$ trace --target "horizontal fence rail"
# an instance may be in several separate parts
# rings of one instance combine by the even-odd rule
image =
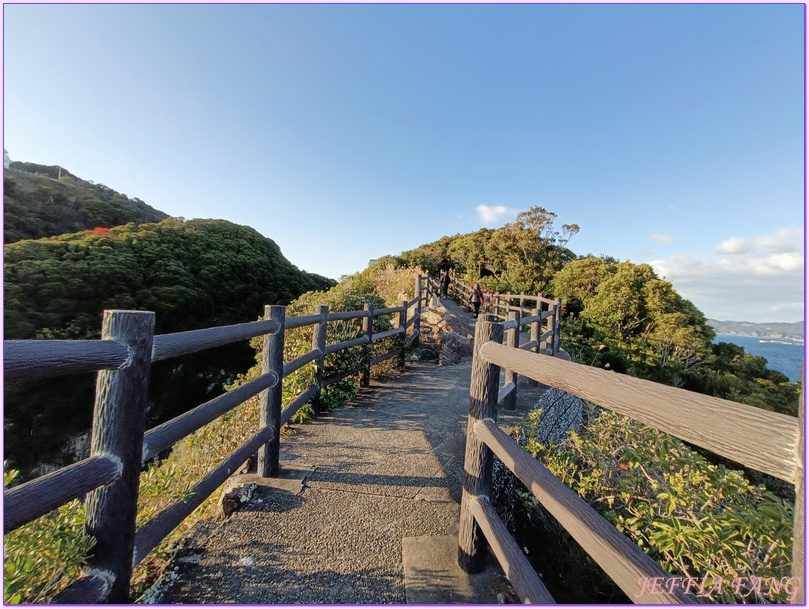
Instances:
[[[154,313],[106,310],[102,341],[4,341],[4,370],[7,378],[49,376],[100,371],[92,435],[93,445],[90,458],[4,492],[4,533],[8,533],[66,503],[87,493],[85,530],[96,538],[95,552],[83,576],[54,598],[62,603],[127,602],[132,569],[252,456],[257,454],[260,475],[275,475],[279,468],[280,429],[310,400],[318,412],[321,390],[352,375],[361,374],[365,386],[372,366],[398,356],[403,366],[404,344],[417,344],[422,306],[429,294],[429,283],[417,276],[414,288],[415,297],[394,307],[376,309],[368,303],[362,311],[329,312],[327,307],[318,305],[316,314],[286,318],[284,306],[266,307],[263,321],[153,336]],[[261,407],[259,430],[196,484],[187,499],[168,506],[135,533],[135,516],[139,473],[143,464],[192,433],[258,394]],[[262,375],[148,431],[144,430],[146,394],[151,363],[250,339],[263,335]],[[323,379],[324,357],[343,350],[366,346],[362,365]],[[284,377],[309,364],[315,365],[315,381],[281,409],[281,387]],[[287,363],[283,362],[284,331],[313,325],[311,350]],[[327,346],[326,340],[327,323],[360,319],[363,329],[358,337]],[[373,318],[398,313],[397,327],[373,333]],[[377,341],[402,335],[390,351],[373,356],[371,346]]]
[[[488,502],[493,455],[500,459],[634,603],[698,603],[700,599],[667,582],[677,583],[682,579],[673,577],[514,441],[495,424],[498,403],[506,404],[514,392],[510,375],[520,374],[627,416],[751,468],[773,475],[796,486],[794,541],[793,577],[803,578],[803,406],[797,418],[550,357],[521,350],[512,336],[502,345],[505,324],[491,320],[477,323],[471,378],[464,481],[458,548],[458,564],[470,574],[482,568],[486,539],[504,569],[514,569],[513,585],[525,603],[543,593],[536,580],[525,573],[527,561],[506,551],[514,542]],[[498,390],[500,369],[506,369],[506,384]],[[647,586],[650,581],[660,582],[660,587]]]
[[[800,467],[795,458],[795,451],[799,441],[800,427],[796,418],[747,405],[668,386],[593,367],[552,358],[537,359],[532,354],[514,350],[490,342],[482,347],[481,356],[488,362],[514,370],[518,373],[639,421],[751,468],[764,472],[794,484]]]
[[[121,474],[121,462],[109,455],[98,455],[78,462],[4,492],[4,534],[9,532],[49,512],[54,509],[99,487],[117,480]]]
[[[154,336],[151,362],[154,362],[189,354],[253,338],[253,337],[277,332],[280,326],[275,321],[259,321],[240,324]]]
[[[126,346],[115,341],[104,340],[7,340],[4,343],[4,374],[6,379],[44,377],[95,372],[102,369],[118,369],[126,363],[129,357],[129,351]]]

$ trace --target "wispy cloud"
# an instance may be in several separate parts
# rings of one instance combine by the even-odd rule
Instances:
[[[715,248],[716,254],[697,257],[681,254],[650,262],[656,271],[670,281],[681,295],[691,300],[709,317],[724,320],[761,322],[784,321],[797,321],[804,318],[804,276],[803,231],[799,228],[788,228],[750,239],[734,237],[721,241]]]
[[[660,243],[673,243],[677,240],[674,236],[666,234],[651,234],[647,236],[647,241],[651,242]]]
[[[508,208],[503,205],[490,206],[483,204],[477,206],[476,211],[481,222],[486,225],[491,225],[501,222],[502,220],[514,218],[519,212],[516,210]]]

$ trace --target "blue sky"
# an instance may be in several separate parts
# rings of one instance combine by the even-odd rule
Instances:
[[[535,204],[557,213],[557,223],[578,223],[582,230],[568,245],[576,254],[603,254],[652,265],[711,318],[756,321],[796,321],[804,318],[804,5],[5,5],[3,12],[4,145],[14,160],[61,165],[80,177],[104,184],[175,216],[221,218],[251,226],[277,242],[288,259],[301,268],[335,278],[363,269],[368,261],[453,234],[500,226]]]

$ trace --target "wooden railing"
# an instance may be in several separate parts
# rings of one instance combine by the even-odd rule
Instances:
[[[324,379],[322,374],[325,355],[399,335],[412,344],[418,344],[421,309],[427,290],[421,276],[416,277],[415,298],[396,307],[376,309],[368,303],[362,311],[330,312],[326,306],[318,306],[314,315],[285,317],[285,306],[265,306],[264,321],[154,336],[154,312],[104,311],[101,341],[4,340],[4,365],[5,377],[45,377],[98,371],[90,457],[4,492],[4,535],[75,498],[88,494],[85,505],[85,531],[95,538],[95,547],[85,575],[62,591],[53,602],[67,603],[128,602],[132,569],[256,452],[258,474],[267,477],[279,474],[280,430],[304,404],[313,400],[316,411],[322,389],[353,374],[361,374],[361,384],[368,386],[371,366],[398,355],[404,364],[404,346],[373,357],[369,348],[362,366]],[[259,430],[192,488],[189,498],[169,506],[136,531],[136,516],[140,471],[147,460],[252,397],[260,394]],[[256,337],[264,336],[261,376],[148,431],[144,431],[146,401],[151,363]],[[281,399],[283,378],[310,362],[316,362],[316,380],[282,409]],[[285,330],[313,325],[312,350],[290,362],[283,362]],[[328,322],[361,318],[363,330],[358,337],[330,345],[325,344]],[[372,321],[376,316],[398,314],[398,327],[374,334]]]
[[[552,597],[489,503],[492,458],[495,454],[634,602],[655,604],[700,602],[697,598],[685,592],[669,574],[515,442],[495,424],[498,404],[505,396],[499,386],[500,367],[580,397],[749,467],[795,484],[793,576],[799,578],[803,590],[804,468],[803,405],[797,418],[741,404],[501,345],[504,324],[481,318],[477,323],[472,369],[458,553],[459,564],[467,573],[481,570],[487,541],[524,603],[553,603]],[[653,580],[661,584],[656,587],[645,585]]]
[[[536,337],[532,335],[531,340],[537,340],[539,344],[537,351],[554,355],[560,352],[561,300],[547,298],[540,294],[534,295],[484,292],[484,301],[481,305],[480,312],[493,315],[499,320],[516,320],[520,326],[529,325],[534,317],[539,316],[542,323],[541,331]],[[469,311],[474,310],[471,301],[472,288],[457,277],[452,277],[447,295]],[[429,284],[431,292],[438,295],[440,291],[437,278],[429,277]],[[510,313],[515,313],[516,317],[510,317]],[[534,304],[529,309],[528,303]]]

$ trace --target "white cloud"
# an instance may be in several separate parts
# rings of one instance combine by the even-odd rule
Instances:
[[[719,243],[716,249],[718,253],[734,254],[743,252],[746,248],[746,242],[744,239],[733,237]]]
[[[647,241],[651,242],[662,243],[673,243],[677,240],[674,236],[665,234],[651,234],[647,236]]]
[[[721,320],[764,322],[785,321],[792,322],[804,319],[804,273],[803,230],[791,227],[752,239],[734,237],[718,243],[715,255],[695,256],[680,254],[650,263],[660,275],[672,282],[678,293],[690,300],[709,317]]]
[[[519,212],[516,210],[508,208],[503,205],[490,206],[483,204],[477,206],[476,210],[480,221],[486,225],[496,224],[504,219],[516,217]]]

